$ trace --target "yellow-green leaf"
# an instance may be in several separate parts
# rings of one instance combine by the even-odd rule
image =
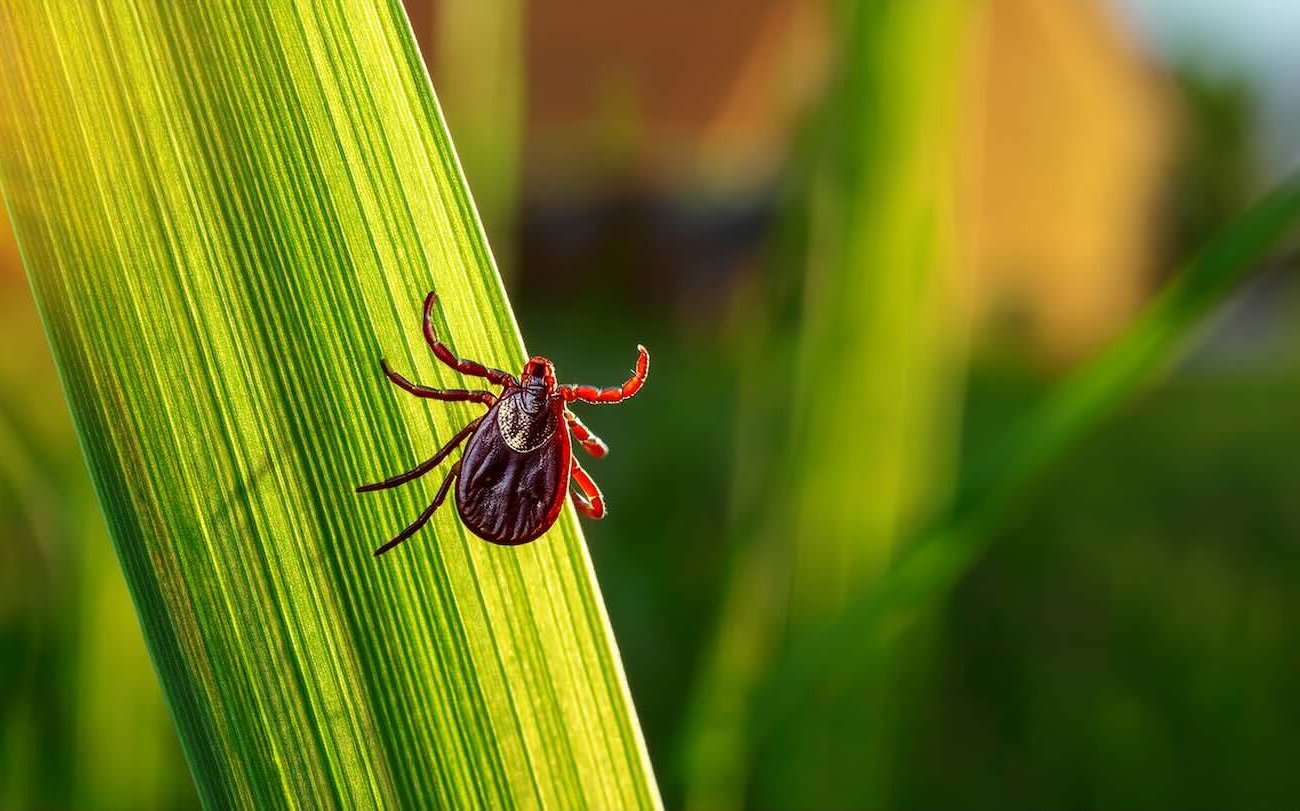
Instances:
[[[0,7],[0,180],[111,532],[201,793],[209,807],[341,806],[627,808],[657,806],[658,796],[584,543],[571,510],[539,542],[520,548],[493,547],[468,534],[445,507],[419,536],[378,561],[370,552],[416,516],[431,498],[442,471],[402,490],[357,496],[352,488],[425,459],[473,416],[472,406],[414,401],[382,379],[379,357],[424,383],[460,388],[462,379],[434,362],[419,334],[419,304],[430,288],[441,294],[436,324],[458,353],[514,370],[526,356],[403,12],[396,0],[193,3],[164,0],[13,0]]]

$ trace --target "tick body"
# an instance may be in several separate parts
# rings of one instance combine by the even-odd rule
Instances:
[[[635,395],[648,375],[648,353],[640,345],[634,375],[620,386],[605,388],[557,384],[552,362],[535,355],[525,365],[519,377],[457,357],[436,336],[430,316],[437,296],[431,292],[424,301],[424,337],[437,358],[463,374],[481,377],[500,389],[499,396],[485,390],[440,390],[414,384],[381,362],[385,374],[393,384],[418,397],[444,401],[467,401],[486,405],[487,413],[469,423],[431,458],[411,470],[378,483],[360,486],[358,492],[388,489],[418,479],[438,466],[456,447],[469,440],[461,459],[452,465],[429,506],[411,525],[374,552],[378,557],[413,536],[443,503],[454,481],[456,508],[463,523],[478,536],[497,545],[518,545],[537,539],[554,523],[571,491],[576,508],[595,519],[605,515],[601,491],[573,455],[573,439],[595,458],[604,457],[608,448],[566,408],[569,402],[615,403]]]

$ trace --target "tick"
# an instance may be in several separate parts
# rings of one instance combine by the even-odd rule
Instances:
[[[596,459],[604,456],[609,449],[567,407],[568,402],[617,403],[638,393],[648,374],[649,357],[641,345],[633,376],[620,386],[604,388],[582,385],[557,385],[552,361],[538,355],[529,359],[518,378],[505,371],[457,357],[436,335],[430,316],[437,296],[431,291],[424,301],[423,334],[436,358],[462,374],[480,377],[501,388],[499,396],[485,390],[436,389],[414,384],[381,361],[383,372],[392,383],[416,397],[445,401],[467,401],[487,406],[487,413],[470,422],[431,458],[409,471],[380,482],[357,487],[357,493],[397,487],[428,474],[469,437],[469,442],[461,458],[452,465],[431,503],[413,523],[375,551],[376,558],[412,537],[432,516],[456,482],[456,508],[463,523],[480,538],[498,545],[520,545],[537,539],[555,522],[571,489],[576,508],[595,520],[606,515],[601,490],[573,456],[571,436]]]

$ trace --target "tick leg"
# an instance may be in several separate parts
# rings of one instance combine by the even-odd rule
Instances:
[[[356,492],[360,493],[392,488],[421,477],[442,462],[450,452],[463,442],[477,427],[482,420],[481,416],[469,423],[432,457],[415,468],[407,472],[397,475],[378,483],[362,485],[356,488]]]
[[[591,477],[574,458],[571,464],[571,482],[577,486],[581,492],[572,492],[575,506],[586,515],[594,519],[600,519],[604,517],[605,511],[603,496],[599,488]]]
[[[385,360],[381,360],[381,365],[387,378],[396,385],[408,392],[418,397],[446,401],[467,401],[480,403],[490,407],[496,400],[496,396],[484,390],[472,391],[461,389],[435,389],[415,384],[390,368]]]
[[[392,539],[374,551],[374,556],[378,557],[407,540],[419,530],[431,517],[445,499],[452,483],[458,474],[460,469],[459,459],[451,468],[443,481],[432,502],[413,523]]]
[[[620,386],[603,388],[581,385],[563,385],[556,388],[558,393],[567,403],[576,400],[589,403],[615,403],[631,397],[639,391],[647,377],[649,361],[648,353],[644,346],[638,345],[638,358],[633,376]]]
[[[595,458],[603,458],[608,452],[608,446],[598,437],[593,434],[580,420],[576,415],[566,409],[564,415],[574,436],[583,447]]]
[[[462,374],[472,375],[486,378],[495,385],[504,385],[517,382],[511,374],[502,370],[486,367],[478,362],[460,358],[453,354],[449,348],[437,338],[432,321],[432,309],[437,297],[434,292],[430,292],[426,298],[424,305],[423,330],[427,342],[437,358]]]

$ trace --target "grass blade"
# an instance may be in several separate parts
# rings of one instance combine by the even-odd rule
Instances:
[[[19,0],[0,9],[0,181],[110,530],[203,800],[210,807],[451,806],[654,807],[659,800],[604,610],[571,509],[542,541],[522,548],[495,548],[467,534],[446,508],[417,539],[378,562],[369,553],[424,508],[437,481],[378,496],[356,497],[351,488],[428,455],[473,416],[471,408],[411,402],[378,374],[379,356],[428,385],[459,385],[422,347],[418,305],[429,288],[441,293],[437,325],[460,354],[515,369],[526,356],[401,7],[393,0],[267,4],[246,0],[213,6],[145,0],[108,4]]]

